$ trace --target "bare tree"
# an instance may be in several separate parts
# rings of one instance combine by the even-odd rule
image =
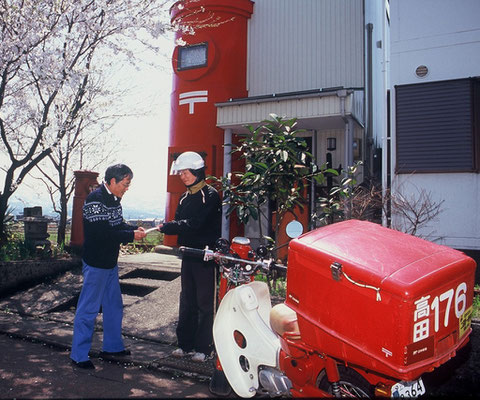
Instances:
[[[428,239],[434,232],[420,234],[420,231],[426,227],[428,223],[434,220],[442,211],[443,200],[439,202],[434,201],[431,193],[422,188],[415,193],[408,195],[402,193],[402,191],[397,191],[393,194],[390,194],[392,221],[392,228],[417,236]]]
[[[366,220],[374,222],[380,222],[382,209],[386,207],[388,200],[387,198],[382,198],[382,188],[372,183],[367,185],[360,185],[355,188],[353,194],[353,204],[351,212],[351,218],[353,219]]]
[[[167,11],[166,1],[142,0],[80,0],[72,2],[53,0],[0,0],[0,135],[4,156],[0,158],[3,184],[0,194],[0,243],[5,240],[3,221],[7,211],[9,199],[30,172],[57,149],[67,134],[71,135],[81,126],[79,117],[86,102],[85,95],[91,74],[101,76],[102,72],[114,67],[117,54],[125,53],[125,41],[138,38],[141,32],[147,32],[154,37],[164,32],[161,14]],[[66,104],[70,105],[61,118],[54,118],[55,113]],[[103,56],[92,63],[94,56],[101,50]],[[135,62],[135,53],[128,51],[129,60]]]
[[[119,90],[102,90],[105,85],[101,76],[94,80],[90,72],[86,69],[84,78],[74,97],[65,99],[65,104],[57,102],[54,117],[59,127],[68,127],[65,134],[54,150],[48,156],[47,161],[36,165],[36,169],[41,173],[40,177],[32,176],[42,182],[47,189],[54,212],[58,214],[57,237],[57,245],[65,245],[68,212],[68,204],[74,189],[74,171],[86,169],[94,170],[103,162],[108,162],[115,152],[114,137],[107,133],[121,115],[112,113],[116,108],[113,99],[123,97]],[[71,110],[78,110],[73,116]]]
[[[76,128],[72,131],[67,133],[60,144],[53,152],[48,155],[49,165],[45,166],[42,163],[36,166],[37,170],[41,173],[41,176],[35,178],[42,181],[47,190],[54,212],[58,214],[57,237],[57,244],[61,246],[65,244],[68,215],[68,205],[74,190],[74,170],[81,170],[86,169],[95,170],[100,163],[109,161],[114,152],[113,139],[111,135],[100,134],[94,129],[90,131],[90,135],[84,132],[88,127],[85,129],[82,118],[78,120]],[[88,153],[88,157],[84,156]]]
[[[348,219],[357,219],[380,223],[382,218],[382,212],[390,216],[391,228],[413,235],[429,239],[434,232],[424,233],[429,222],[434,221],[442,211],[443,201],[434,201],[432,193],[423,188],[411,187],[407,196],[400,185],[394,193],[390,190],[383,191],[381,185],[373,181],[366,181],[360,184],[356,184],[357,165],[344,171],[345,176],[339,185],[332,188],[328,198],[321,199],[320,206],[322,211],[311,216],[319,220],[322,225]]]

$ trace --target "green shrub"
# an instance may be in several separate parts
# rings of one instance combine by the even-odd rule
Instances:
[[[0,247],[0,261],[9,261],[22,260],[30,258],[33,256],[32,252],[30,248],[23,239],[23,236],[16,233],[10,233],[7,237],[7,242]]]
[[[479,291],[480,289],[480,285],[477,284],[476,286],[475,284],[476,294],[474,294],[473,307],[473,313],[472,317],[475,319],[480,319],[480,295]]]

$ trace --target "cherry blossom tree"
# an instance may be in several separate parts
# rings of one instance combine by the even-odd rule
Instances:
[[[31,176],[42,182],[48,192],[54,212],[58,214],[57,235],[57,244],[62,246],[65,244],[68,213],[68,204],[74,189],[74,170],[96,170],[101,163],[110,163],[116,149],[115,137],[109,131],[119,115],[110,113],[101,106],[103,102],[96,99],[96,95],[102,94],[101,98],[105,99],[104,95],[98,88],[92,87],[85,91],[84,105],[76,117],[72,120],[69,128],[61,140],[44,161],[36,165],[36,170],[40,172],[39,178],[34,172]],[[64,126],[64,121],[69,109],[70,104],[63,104],[55,111],[55,118],[58,126]],[[106,108],[113,108],[115,103],[107,101],[105,104]]]
[[[56,135],[58,130],[65,129],[65,133],[55,147],[42,162],[35,166],[40,175],[32,171],[32,177],[42,182],[48,193],[54,212],[58,215],[57,234],[57,245],[65,245],[67,221],[68,217],[68,205],[74,190],[74,170],[97,170],[100,164],[111,163],[118,147],[118,141],[111,130],[119,119],[126,116],[139,115],[141,110],[134,109],[124,110],[122,99],[130,95],[128,88],[105,83],[105,74],[103,70],[101,75],[92,72],[87,68],[82,83],[77,89],[75,96],[65,97],[63,102],[57,101],[55,110],[52,115],[57,130],[48,130],[47,135]],[[52,142],[56,139],[49,136],[48,142]],[[124,107],[131,108],[130,103]]]
[[[5,240],[3,221],[7,212],[9,199],[32,169],[61,148],[62,141],[67,137],[71,138],[98,117],[86,112],[92,82],[100,82],[102,76],[119,62],[126,60],[135,64],[137,55],[125,44],[135,40],[155,50],[155,39],[165,33],[168,9],[171,1],[156,0],[0,0],[0,148],[0,242]]]

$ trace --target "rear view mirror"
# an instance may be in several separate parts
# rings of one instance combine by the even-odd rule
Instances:
[[[292,239],[300,236],[303,232],[303,225],[298,221],[294,220],[294,221],[289,222],[286,227],[286,233],[288,237],[292,238]]]

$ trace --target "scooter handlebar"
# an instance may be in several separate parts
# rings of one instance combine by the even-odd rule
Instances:
[[[207,248],[203,250],[184,246],[180,246],[179,250],[182,255],[184,255],[203,259],[204,261],[215,260],[216,262],[225,266],[230,263],[235,264],[241,264],[246,267],[244,273],[248,275],[254,273],[259,269],[268,274],[273,269],[281,271],[286,271],[287,267],[281,264],[277,264],[270,259],[268,260],[246,260],[229,255],[213,251]]]
[[[203,259],[205,255],[205,250],[203,249],[199,249],[182,246],[180,248],[179,246],[179,251],[182,255],[194,257]]]
[[[287,271],[287,266],[286,266],[282,264],[278,264],[272,263],[271,266],[272,269],[276,269],[280,271]]]
[[[241,264],[245,267],[243,272],[247,275],[250,275],[254,273],[258,270],[260,270],[264,273],[270,273],[274,269],[281,271],[286,271],[287,267],[280,264],[276,264],[272,259],[264,260],[248,260],[242,259],[219,253],[208,253],[208,250],[206,250],[205,258],[214,259],[218,262],[222,263],[234,263]]]

